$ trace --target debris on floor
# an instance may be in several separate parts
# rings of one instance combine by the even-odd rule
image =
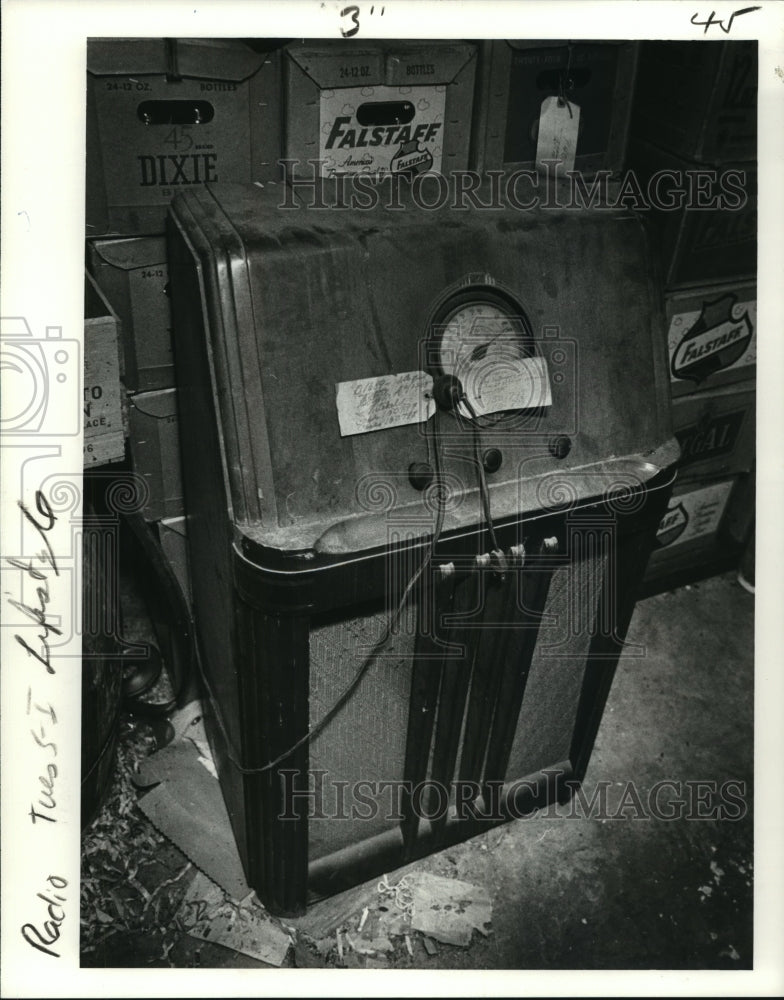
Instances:
[[[492,920],[492,902],[486,889],[463,881],[443,877],[424,872],[417,872],[407,876],[412,897],[411,928],[443,943],[464,947],[470,945],[474,928],[487,937],[488,932],[485,926]]]
[[[139,806],[155,827],[169,839],[203,872],[236,900],[243,900],[250,892],[231,830],[230,822],[218,781],[202,762],[202,752],[188,739],[161,749],[141,762],[132,779],[139,789],[149,789],[139,798]]]
[[[199,871],[191,884],[182,902],[178,916],[184,929],[191,936],[220,945],[279,968],[283,963],[291,943],[291,938],[262,907],[251,901],[236,903],[222,889]]]

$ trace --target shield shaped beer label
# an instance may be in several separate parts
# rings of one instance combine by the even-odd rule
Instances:
[[[393,173],[404,174],[411,176],[431,170],[433,165],[433,158],[429,149],[425,148],[420,149],[418,142],[413,140],[401,144],[400,148],[391,161],[390,168]]]
[[[674,317],[670,327],[671,375],[673,379],[682,379],[700,383],[716,372],[736,365],[745,357],[747,364],[755,360],[750,351],[754,328],[746,303],[739,303],[735,293],[727,293],[711,301],[703,303],[701,312],[694,323],[687,328],[686,333],[681,336],[680,332],[689,315],[679,314]]]
[[[732,479],[698,488],[671,500],[671,504],[658,526],[656,540],[657,548],[673,546],[676,541],[679,545],[713,534],[717,530],[725,509],[733,483]]]
[[[684,532],[689,520],[687,511],[682,502],[667,510],[661,521],[657,531],[656,542],[659,547],[664,547],[674,542]]]

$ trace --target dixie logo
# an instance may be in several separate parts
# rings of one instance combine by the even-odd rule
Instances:
[[[217,162],[217,153],[200,153],[183,155],[143,155],[136,157],[139,163],[141,176],[141,186],[171,186],[197,184],[215,182],[219,179],[216,172]]]
[[[670,508],[663,517],[657,530],[656,540],[658,547],[664,547],[673,543],[682,535],[688,524],[689,520],[688,514],[682,503],[678,503],[674,508]]]
[[[671,373],[674,378],[701,382],[717,371],[730,367],[738,361],[746,351],[753,333],[752,325],[747,310],[737,319],[732,312],[738,300],[736,294],[728,293],[712,301],[703,303],[701,314],[695,323],[686,333],[672,354]]]

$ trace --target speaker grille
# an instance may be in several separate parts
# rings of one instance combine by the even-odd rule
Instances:
[[[553,575],[512,746],[506,777],[507,782],[529,775],[569,758],[577,709],[598,602],[606,559],[597,558],[558,568]],[[587,613],[590,617],[587,628],[583,619]]]
[[[311,743],[310,766],[312,772],[327,772],[320,784],[322,794],[314,798],[314,812],[322,812],[326,818],[315,815],[309,822],[309,856],[314,859],[372,835],[389,826],[390,793],[369,797],[367,787],[361,792],[377,804],[376,815],[370,818],[332,819],[328,817],[351,816],[354,789],[357,782],[366,781],[376,785],[385,780],[399,780],[403,774],[410,693],[414,635],[403,632],[391,636],[363,678],[356,693],[343,709]],[[382,615],[370,615],[312,629],[310,633],[310,726],[317,724],[340,697],[375,644],[383,634],[387,621]],[[338,797],[338,782],[348,782],[342,807]],[[364,816],[372,808],[360,805],[357,810]]]

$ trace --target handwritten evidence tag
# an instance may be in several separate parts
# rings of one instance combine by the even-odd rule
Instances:
[[[435,403],[432,397],[433,381],[430,375],[422,371],[413,371],[398,374],[338,383],[336,399],[341,436],[349,436],[399,426],[424,422],[435,413]]]
[[[535,357],[504,361],[478,369],[475,378],[469,379],[466,385],[466,391],[478,415],[485,415],[501,411],[534,408],[552,405],[551,392],[545,358]]]
[[[559,104],[560,99],[554,95],[543,99],[540,115],[536,157],[537,167],[545,160],[560,160],[562,165],[557,171],[570,171],[574,169],[580,116],[580,107],[572,102]]]

